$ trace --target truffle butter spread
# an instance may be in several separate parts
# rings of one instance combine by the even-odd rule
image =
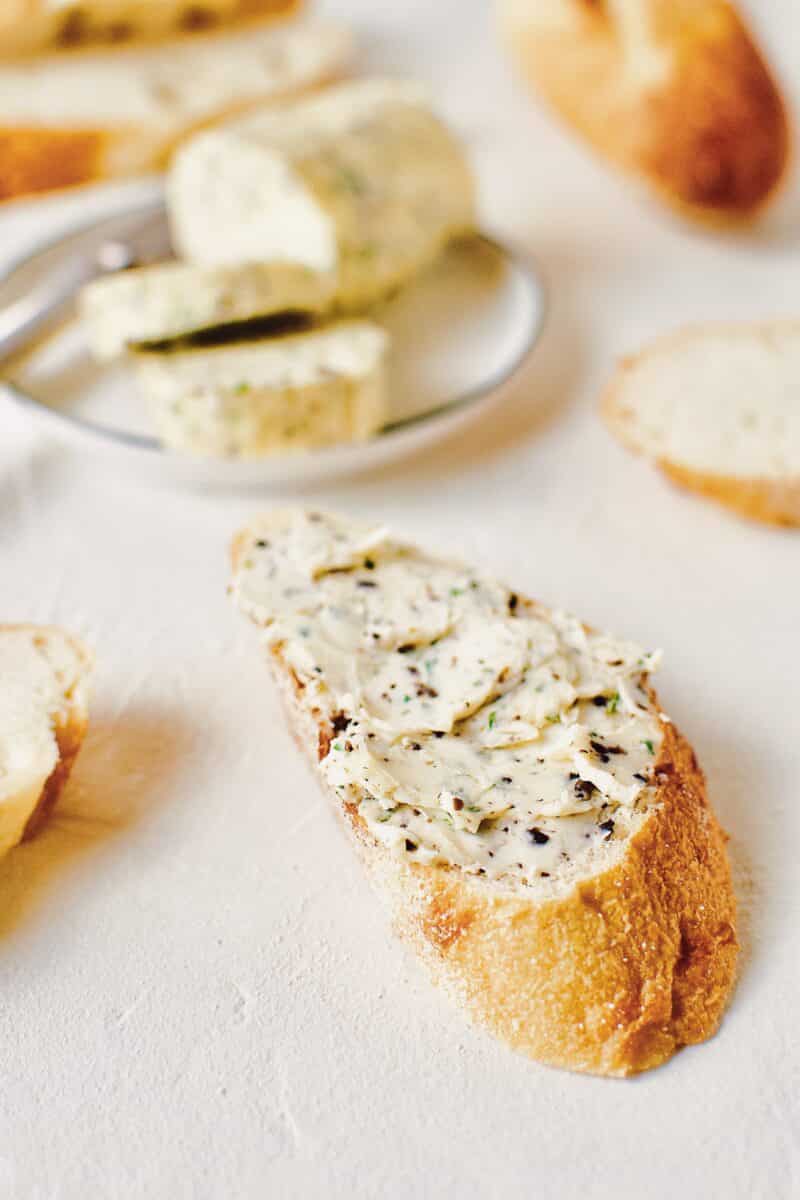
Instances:
[[[493,878],[510,877],[523,885],[564,872],[572,864],[585,871],[634,830],[657,797],[652,777],[661,741],[661,720],[645,684],[659,657],[629,643],[587,631],[576,618],[527,601],[464,565],[440,560],[391,539],[383,529],[317,512],[284,511],[262,520],[240,562],[234,589],[240,608],[266,629],[266,639],[304,686],[304,697],[327,717],[335,731],[320,770],[342,799],[354,802],[369,834],[398,855],[417,862],[446,864]]]

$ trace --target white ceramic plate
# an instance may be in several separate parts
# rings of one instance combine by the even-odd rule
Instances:
[[[389,378],[390,408],[388,425],[370,442],[252,460],[223,460],[197,457],[165,449],[152,435],[130,371],[123,363],[103,368],[91,361],[76,313],[25,355],[7,363],[0,388],[46,429],[63,439],[133,463],[138,470],[149,467],[163,477],[214,484],[284,486],[368,468],[414,450],[450,431],[489,404],[500,386],[515,372],[535,344],[543,325],[544,299],[541,283],[532,265],[493,240],[483,235],[454,244],[431,270],[390,301],[376,308],[373,315],[393,336]],[[45,263],[48,271],[58,268],[59,256],[75,255],[76,246],[95,245],[118,220],[130,222],[133,214],[124,212],[71,234],[19,260],[3,284],[4,295],[19,294]]]

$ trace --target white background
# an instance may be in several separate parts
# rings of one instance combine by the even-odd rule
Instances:
[[[313,493],[314,502],[372,515],[435,547],[473,558],[518,587],[665,652],[661,700],[696,745],[736,863],[745,950],[741,980],[719,1037],[635,1082],[576,1077],[537,1066],[470,1028],[387,931],[387,920],[283,726],[253,636],[225,598],[229,535],[270,497],[161,491],[35,439],[17,417],[0,407],[0,620],[60,621],[91,638],[99,658],[92,730],[58,816],[42,836],[0,864],[0,1196],[18,1198],[483,1197],[787,1198],[800,1195],[800,924],[799,535],[748,524],[671,486],[612,442],[596,417],[597,394],[617,355],[688,319],[800,313],[800,207],[791,189],[760,233],[742,238],[708,236],[679,225],[605,171],[539,111],[505,66],[483,4],[452,0],[326,5],[363,30],[368,62],[427,77],[472,148],[488,226],[524,241],[542,262],[553,302],[547,338],[500,408],[459,437],[407,463]],[[3,254],[90,210],[86,195],[9,208],[0,215]],[[788,88],[800,70],[800,20],[793,0],[751,3]]]

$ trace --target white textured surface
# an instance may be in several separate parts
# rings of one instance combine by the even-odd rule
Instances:
[[[225,600],[227,536],[267,497],[161,492],[34,440],[16,418],[0,407],[0,612],[4,620],[59,621],[93,638],[99,658],[93,729],[57,819],[42,837],[0,864],[0,1196],[14,1200],[110,1198],[457,1197],[791,1198],[800,1192],[800,1052],[797,1045],[800,939],[798,687],[799,536],[749,525],[673,488],[604,433],[593,407],[614,355],[687,318],[755,316],[800,310],[800,213],[791,194],[758,237],[738,241],[695,234],[641,203],[541,117],[503,69],[480,3],[346,4],[370,31],[372,61],[427,76],[472,142],[490,223],[532,246],[552,282],[553,310],[546,341],[504,406],[459,437],[417,460],[313,494],[316,502],[372,514],[448,552],[457,548],[524,589],[667,652],[660,688],[664,703],[695,743],[740,868],[746,955],[742,980],[720,1036],[640,1081],[608,1083],[538,1068],[468,1028],[386,930],[385,918],[283,726],[250,630]],[[3,252],[86,209],[84,196],[6,210],[0,217]],[[773,0],[758,11],[788,80],[800,65],[800,39],[792,0]]]

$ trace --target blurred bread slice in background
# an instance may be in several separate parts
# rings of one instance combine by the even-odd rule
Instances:
[[[166,351],[135,351],[133,357],[139,385],[163,445],[181,452],[214,457],[250,459],[368,440],[386,421],[386,360],[390,338],[383,329],[369,320],[344,320],[277,336],[204,347],[193,345]]]
[[[199,266],[214,267],[287,259],[316,271],[337,273],[336,302],[345,311],[355,311],[396,290],[431,263],[449,241],[472,232],[476,225],[475,183],[464,149],[451,131],[426,104],[424,90],[413,80],[370,78],[346,82],[313,97],[251,116],[189,140],[176,154],[169,173],[166,190],[173,244],[180,257]]]
[[[626,446],[651,458],[674,482],[707,496],[752,519],[775,524],[800,526],[800,321],[786,320],[754,324],[718,324],[693,326],[657,340],[639,354],[623,359],[604,397],[602,411],[609,428]]]
[[[180,37],[153,45],[84,50],[0,64],[0,200],[99,180],[136,175],[163,167],[176,144],[190,132],[261,105],[318,87],[342,75],[352,59],[352,40],[346,29],[316,22],[276,24],[268,22],[216,33]]]
[[[5,59],[62,48],[71,48],[100,43],[118,44],[210,29],[222,24],[252,18],[283,16],[300,8],[299,0],[3,0],[0,10],[0,57]]]
[[[24,625],[0,625],[0,817],[0,855],[38,831],[55,805],[83,741],[88,723],[88,705],[93,655],[81,640],[55,627]]]
[[[617,166],[642,178],[671,205],[691,217],[716,221],[749,218],[765,203],[782,177],[788,156],[789,138],[785,108],[778,86],[737,10],[723,0],[497,0],[505,39],[523,70],[547,103],[597,151]]]

